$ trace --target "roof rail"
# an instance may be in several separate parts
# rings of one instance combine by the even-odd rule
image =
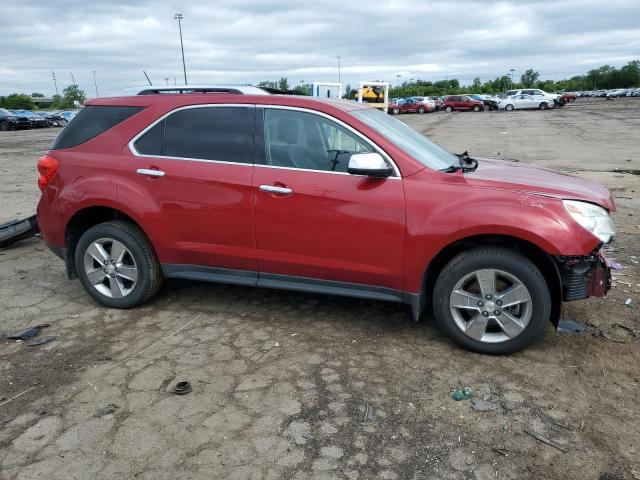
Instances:
[[[153,86],[133,87],[127,88],[119,92],[118,96],[146,95],[155,94],[175,94],[198,93],[218,93],[239,94],[262,95],[272,94],[261,88],[247,85],[176,85],[168,86]]]

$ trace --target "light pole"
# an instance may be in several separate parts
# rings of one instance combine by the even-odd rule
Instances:
[[[397,87],[399,90],[399,85],[401,74],[398,74],[396,75],[397,79]]]
[[[178,20],[180,39],[182,58],[183,67],[184,79],[185,85],[188,85],[187,80],[186,67],[184,54],[183,41],[181,26],[181,21],[184,17],[181,13],[177,13],[174,15],[174,19]]]
[[[511,77],[511,89],[513,89],[513,76],[515,69],[511,68],[513,69],[510,69]]]
[[[95,90],[96,94],[96,98],[99,98],[98,87],[97,88],[96,71],[94,70],[92,71],[94,82]]]
[[[341,83],[341,61],[342,57],[340,56],[336,56],[336,58],[338,66],[338,83]]]

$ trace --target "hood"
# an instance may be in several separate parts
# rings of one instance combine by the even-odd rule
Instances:
[[[477,170],[465,174],[466,181],[473,186],[511,190],[561,199],[581,200],[600,205],[613,212],[616,208],[613,199],[609,190],[601,184],[549,169],[500,160],[476,158],[479,164]]]

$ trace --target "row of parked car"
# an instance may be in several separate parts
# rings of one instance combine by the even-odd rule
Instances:
[[[18,110],[9,110],[0,108],[0,131],[36,128],[49,128],[55,126],[62,127],[66,126],[71,119],[78,113],[74,111],[59,111],[37,112],[22,109]]]
[[[576,92],[576,95],[580,97],[604,97],[608,98],[629,97],[640,97],[640,88],[629,88],[625,89],[618,89],[600,90],[584,91]]]
[[[499,95],[475,94],[453,95],[438,97],[420,97],[416,96],[403,99],[392,99],[387,112],[394,115],[402,113],[425,113],[443,110],[447,112],[458,111],[494,111],[501,110],[510,111],[518,109],[546,109],[563,107],[566,103],[575,101],[578,95],[574,93],[566,92],[552,94],[539,89],[520,89],[508,91]]]

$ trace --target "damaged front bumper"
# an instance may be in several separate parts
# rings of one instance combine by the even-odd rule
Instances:
[[[599,248],[588,256],[562,256],[556,257],[559,265],[559,272],[561,277],[563,301],[571,301],[584,299],[590,297],[604,297],[611,287],[611,270],[610,263],[606,258],[602,248]]]

